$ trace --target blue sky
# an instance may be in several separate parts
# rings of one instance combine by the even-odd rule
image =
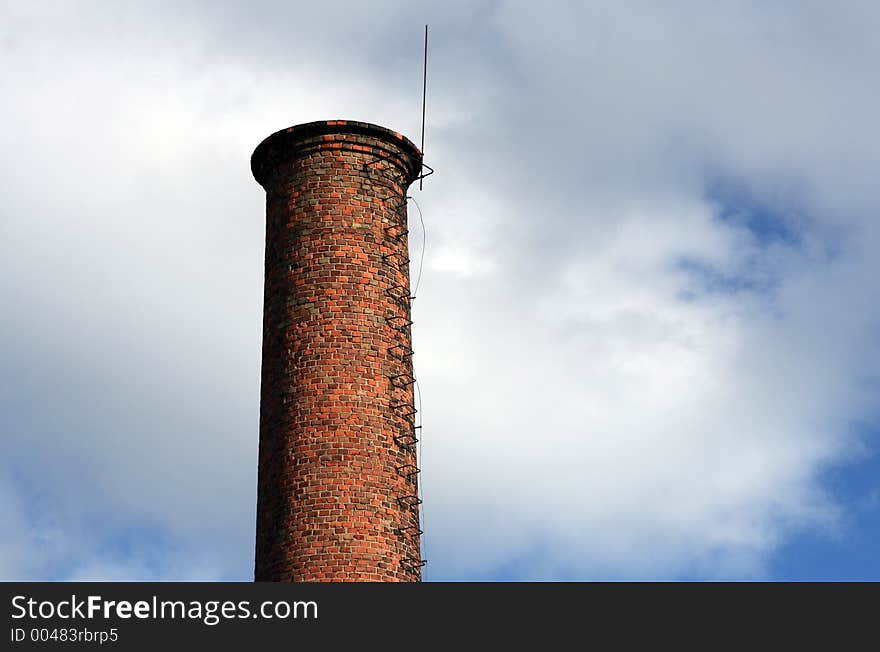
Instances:
[[[878,91],[875,81],[877,6],[869,2],[673,2],[632,2],[608,3],[371,3],[368,9],[291,2],[5,3],[0,10],[0,153],[0,481],[0,579],[250,579],[253,560],[265,194],[249,174],[249,155],[266,134],[296,123],[339,117],[379,123],[417,139],[420,127],[422,29],[432,25],[426,159],[437,171],[416,194],[429,230],[424,273],[414,311],[414,360],[423,395],[423,476],[428,579],[878,579],[880,312],[876,280],[880,274]],[[416,256],[421,226],[411,225]]]

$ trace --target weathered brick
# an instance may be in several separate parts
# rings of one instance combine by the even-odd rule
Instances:
[[[416,464],[414,445],[409,444],[412,423],[413,385],[400,382],[412,376],[411,343],[409,293],[406,226],[406,190],[420,172],[421,154],[408,139],[381,127],[357,122],[325,121],[300,125],[275,133],[258,146],[251,160],[255,178],[265,188],[267,221],[255,580],[262,581],[420,581],[419,567],[418,508],[409,497],[418,495],[416,478],[400,471]]]

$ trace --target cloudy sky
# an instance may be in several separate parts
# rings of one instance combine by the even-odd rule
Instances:
[[[428,225],[425,269],[415,309],[415,362],[423,397],[423,471],[428,579],[880,579],[880,290],[880,150],[879,7],[874,2],[467,2],[421,3],[175,2],[1,2],[0,7],[0,488],[0,579],[249,579],[253,566],[265,194],[248,171],[252,149],[273,130],[316,119],[344,118],[375,122],[419,139],[423,24],[431,25],[426,161],[438,171],[415,194]],[[422,243],[415,223],[414,256]]]

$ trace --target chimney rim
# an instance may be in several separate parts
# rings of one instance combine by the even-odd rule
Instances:
[[[400,152],[411,182],[418,178],[422,164],[422,153],[414,143],[400,133],[386,127],[366,122],[341,119],[328,119],[298,124],[275,132],[264,139],[256,148],[251,157],[251,170],[258,183],[265,187],[269,172],[267,165],[270,151],[279,148],[286,149],[303,140],[323,136],[342,135],[369,136],[385,142]]]

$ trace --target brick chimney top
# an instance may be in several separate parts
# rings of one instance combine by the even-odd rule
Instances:
[[[274,172],[280,160],[289,159],[291,153],[317,146],[325,149],[342,148],[347,141],[353,141],[358,136],[370,136],[391,145],[387,155],[404,169],[408,184],[418,178],[422,163],[422,154],[416,145],[402,135],[390,129],[370,123],[346,120],[323,120],[296,125],[276,132],[264,139],[256,148],[251,158],[252,173],[259,184],[265,188],[270,175]]]

